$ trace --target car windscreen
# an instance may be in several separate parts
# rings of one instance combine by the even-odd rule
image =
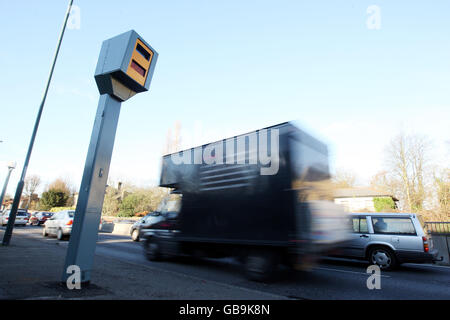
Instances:
[[[168,211],[170,212],[165,212],[164,215],[165,218],[168,219],[176,219],[178,216],[178,212],[176,211]]]
[[[17,212],[17,216],[26,216],[29,215],[25,212]]]

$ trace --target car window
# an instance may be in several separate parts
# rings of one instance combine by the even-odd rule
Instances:
[[[354,233],[359,233],[359,218],[352,218],[352,229]]]
[[[363,218],[360,218],[360,233],[368,233],[368,228],[367,219],[365,217],[361,217]]]
[[[354,233],[368,233],[368,227],[366,217],[354,217],[356,218],[352,218],[352,229]]]
[[[416,231],[410,218],[396,218],[372,217],[372,222],[375,233],[382,234],[397,234],[412,235],[416,235]]]
[[[416,215],[419,222],[422,228],[423,229],[425,230],[426,229],[425,226],[425,221],[422,215],[418,214]]]

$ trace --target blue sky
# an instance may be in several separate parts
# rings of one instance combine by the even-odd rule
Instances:
[[[441,165],[449,165],[450,113],[450,1],[434,1],[432,6],[425,1],[341,0],[337,1],[107,1],[74,0],[81,10],[81,29],[67,30],[37,137],[28,173],[39,174],[46,184],[59,177],[70,179],[77,189],[80,182],[99,96],[93,76],[102,41],[133,28],[160,53],[150,91],[123,103],[110,172],[110,178],[146,185],[157,183],[167,131],[177,121],[181,122],[184,148],[285,121],[296,120],[305,129],[329,144],[331,167],[355,171],[362,184],[383,167],[383,147],[400,131],[424,134],[434,141],[433,160]],[[0,0],[0,67],[2,71],[0,117],[0,184],[6,175],[6,162],[15,159],[18,163],[7,192],[13,194],[18,180],[68,1],[10,1]],[[377,5],[381,10],[381,30],[367,29],[367,7]]]

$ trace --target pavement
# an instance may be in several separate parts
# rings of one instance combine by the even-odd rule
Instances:
[[[67,299],[134,300],[138,299],[203,300],[215,299],[226,300],[235,300],[258,299],[264,300],[283,299],[284,297],[262,292],[256,292],[246,289],[166,271],[162,269],[154,268],[99,255],[95,256],[91,285],[81,290],[69,290],[60,283],[68,242],[61,242],[51,238],[36,238],[40,233],[40,228],[28,227],[16,227],[10,245],[6,247],[0,245],[0,299],[54,300]],[[3,238],[4,228],[0,233],[0,237]]]
[[[232,259],[180,259],[175,261],[149,262],[143,254],[142,243],[131,241],[130,237],[103,233],[99,233],[92,277],[92,286],[82,292],[70,291],[59,285],[65,255],[68,245],[68,241],[59,241],[53,238],[42,238],[40,227],[19,227],[15,229],[10,247],[0,247],[0,298],[5,299],[155,299],[248,300],[270,300],[287,299],[308,300],[312,299],[355,300],[394,300],[417,299],[450,300],[450,268],[428,264],[403,264],[398,270],[381,273],[381,290],[369,290],[366,285],[369,276],[366,272],[369,263],[361,261],[331,258],[325,258],[312,272],[290,272],[281,269],[275,281],[268,283],[261,283],[249,281],[244,277],[238,264]],[[4,234],[0,228],[0,238]]]

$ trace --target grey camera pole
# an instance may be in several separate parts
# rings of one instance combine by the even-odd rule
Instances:
[[[100,220],[116,133],[122,103],[140,92],[148,91],[158,55],[156,51],[139,36],[133,29],[103,42],[95,74],[95,78],[100,93],[100,97],[87,155],[72,227],[62,278],[62,283],[89,284],[91,280],[91,276]]]
[[[64,22],[59,38],[56,51],[54,57],[50,72],[45,89],[43,97],[38,113],[32,135],[28,150],[20,179],[18,183],[10,214],[6,230],[3,239],[3,245],[7,246],[9,245],[13,230],[17,212],[20,202],[20,200],[24,186],[24,182],[26,175],[32,151],[39,125],[41,117],[47,96],[53,74],[63,38],[72,7],[73,3],[73,0],[70,0],[64,21]]]

